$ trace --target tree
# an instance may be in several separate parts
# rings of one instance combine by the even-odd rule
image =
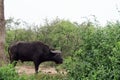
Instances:
[[[2,63],[6,62],[5,61],[4,47],[5,45],[5,25],[4,12],[4,0],[0,0],[0,66],[2,66]]]

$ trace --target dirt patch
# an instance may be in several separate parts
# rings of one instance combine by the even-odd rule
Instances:
[[[19,75],[20,74],[29,74],[27,75],[31,74],[34,74],[35,73],[35,69],[34,71],[33,67],[29,66],[17,66],[15,67]]]
[[[15,67],[18,73],[21,74],[25,74],[29,75],[30,74],[34,74],[35,72],[35,70],[33,66],[29,66],[23,65],[21,66],[17,66]],[[50,74],[57,74],[58,73],[56,69],[52,67],[46,67],[48,68],[43,67],[39,67],[39,72]],[[60,73],[64,73],[63,72],[65,73],[65,71],[60,71]]]

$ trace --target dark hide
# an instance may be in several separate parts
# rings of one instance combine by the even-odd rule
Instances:
[[[22,61],[20,62],[29,61],[33,61],[35,66],[35,70],[37,74],[38,72],[38,68],[40,64],[41,63],[47,61],[53,61],[58,64],[60,64],[64,61],[63,60],[61,56],[61,51],[55,51],[54,49],[54,51],[49,48],[48,46],[41,42],[37,41],[38,42],[16,42],[10,45],[8,49],[8,52],[10,57],[10,61],[12,64],[14,60],[15,62],[14,66],[15,64],[16,66],[17,61],[20,60]]]

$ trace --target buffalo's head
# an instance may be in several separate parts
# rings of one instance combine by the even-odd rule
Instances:
[[[52,55],[52,59],[56,64],[60,64],[63,63],[63,59],[61,53],[62,55],[62,52],[58,50],[52,50],[50,51]]]

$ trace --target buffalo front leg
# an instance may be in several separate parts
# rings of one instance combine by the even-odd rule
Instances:
[[[39,65],[40,63],[36,61],[34,61],[35,68],[35,72],[38,73]]]

